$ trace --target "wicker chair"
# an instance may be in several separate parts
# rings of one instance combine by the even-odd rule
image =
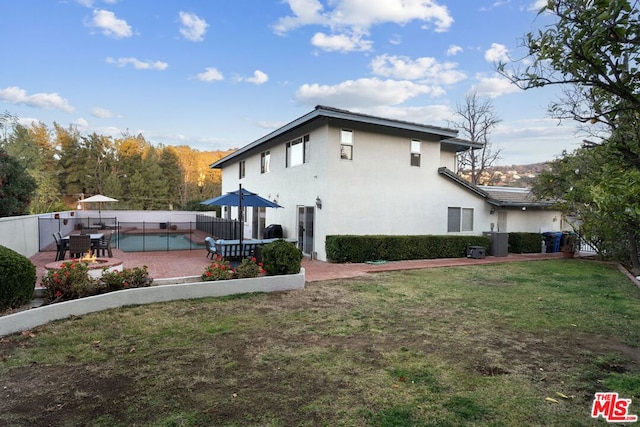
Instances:
[[[75,258],[81,257],[87,253],[91,248],[91,235],[70,235],[69,238],[69,251],[70,257]]]
[[[59,261],[64,260],[67,248],[67,243],[62,238],[61,234],[59,232],[53,234],[54,239],[56,243],[57,251],[55,261]]]
[[[105,256],[107,253],[109,258],[113,257],[111,245],[111,239],[113,234],[110,231],[109,233],[105,233],[103,238],[99,242],[96,248],[96,253],[97,251],[98,256]]]

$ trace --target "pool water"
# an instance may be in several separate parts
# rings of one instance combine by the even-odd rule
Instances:
[[[181,234],[175,234],[161,233],[159,234],[130,234],[118,235],[113,242],[116,247],[125,252],[184,250],[202,248],[202,247]]]

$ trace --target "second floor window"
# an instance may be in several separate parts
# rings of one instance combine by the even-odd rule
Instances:
[[[239,179],[241,179],[245,177],[245,161],[243,160],[239,162]]]
[[[300,165],[309,162],[309,143],[310,139],[309,135],[306,135],[302,137],[286,143],[286,167],[292,167]]]
[[[410,165],[420,167],[421,155],[421,141],[419,140],[411,140],[410,153]]]
[[[340,155],[341,159],[348,160],[353,160],[353,131],[351,130],[341,129],[341,142]]]
[[[266,151],[261,153],[261,172],[262,174],[269,173],[270,171],[270,151]]]

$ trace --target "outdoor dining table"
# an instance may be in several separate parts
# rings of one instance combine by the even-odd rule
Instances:
[[[100,240],[104,238],[104,233],[91,233],[90,236],[92,245],[93,245],[100,242]],[[68,242],[69,240],[69,236],[65,236],[61,238],[64,242]]]

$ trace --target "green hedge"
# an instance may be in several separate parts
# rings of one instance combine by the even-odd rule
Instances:
[[[352,262],[362,262],[380,260],[394,261],[401,260],[447,258],[466,257],[467,246],[483,246],[488,248],[490,239],[484,236],[450,236],[432,235],[398,236],[354,235],[330,235],[326,237],[325,246],[328,260],[339,263]]]
[[[4,246],[0,246],[0,310],[11,308],[16,308],[29,302],[33,297],[36,280],[36,268],[29,259],[18,253]]]
[[[517,232],[513,233],[509,233],[509,238],[508,242],[509,248],[509,252],[514,253],[537,253],[541,252],[543,238],[541,233],[534,233]]]

